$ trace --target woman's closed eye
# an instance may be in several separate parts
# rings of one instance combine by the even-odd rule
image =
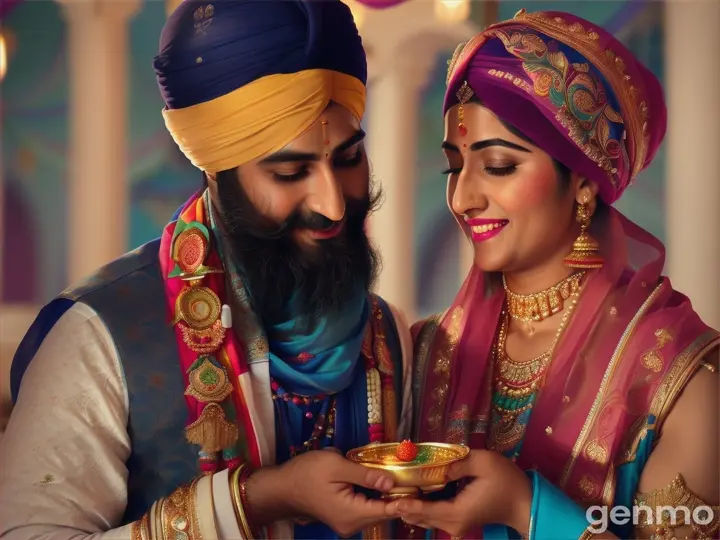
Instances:
[[[509,165],[505,166],[486,166],[484,170],[488,174],[492,176],[499,176],[497,177],[507,176],[512,174],[516,171],[517,167],[516,165]]]
[[[501,177],[510,175],[514,173],[517,169],[517,165],[508,165],[504,166],[485,166],[483,170],[487,174],[493,176]],[[453,174],[458,174],[462,171],[462,167],[451,167],[440,173],[444,175]]]

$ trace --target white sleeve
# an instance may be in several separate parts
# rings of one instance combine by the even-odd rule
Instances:
[[[0,441],[0,540],[131,540],[131,525],[119,526],[126,508],[128,471],[125,465],[132,449],[127,427],[129,405],[124,375],[113,340],[100,317],[87,304],[77,303],[61,317],[46,337],[24,375],[21,389],[6,430]],[[228,489],[198,489],[197,508],[211,512],[211,519],[205,519],[205,532],[219,520],[218,529],[225,531],[238,530]],[[224,511],[213,510],[213,494],[215,504]],[[213,483],[227,482],[226,476]]]

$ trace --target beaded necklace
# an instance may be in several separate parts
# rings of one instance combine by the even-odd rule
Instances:
[[[515,362],[506,354],[506,342],[510,315],[507,309],[503,309],[500,328],[493,351],[495,371],[495,390],[492,400],[492,411],[490,441],[490,449],[500,452],[510,459],[516,460],[522,448],[522,441],[534,404],[541,389],[556,347],[579,298],[580,288],[576,287],[569,296],[570,304],[564,313],[549,350],[527,362]]]
[[[337,395],[304,396],[286,391],[278,381],[273,380],[271,384],[272,396],[282,436],[289,449],[289,456],[292,457],[310,450],[315,450],[323,447],[332,446],[334,437]],[[370,442],[384,442],[384,425],[382,421],[382,394],[381,377],[373,358],[365,356],[366,372],[365,371],[368,399],[368,433]],[[314,427],[309,439],[297,446],[292,443],[292,437],[290,433],[289,407],[299,408],[307,420],[314,420]]]

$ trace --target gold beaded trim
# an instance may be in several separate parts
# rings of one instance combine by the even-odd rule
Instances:
[[[637,513],[642,519],[638,526],[639,529],[655,529],[652,537],[658,540],[671,539],[675,537],[675,528],[687,525],[691,526],[695,538],[704,540],[714,538],[720,527],[720,506],[712,506],[706,503],[696,495],[688,488],[682,475],[678,474],[669,486],[646,493],[637,493],[634,499],[634,507],[647,507],[654,514],[649,516],[647,511]],[[655,513],[661,511],[660,517]]]
[[[182,486],[174,491],[169,497],[160,499],[154,503],[149,511],[139,520],[132,523],[131,528],[131,540],[155,540],[164,539],[187,540],[203,540],[200,531],[196,500],[197,485],[201,478],[197,478],[188,485]]]
[[[163,502],[160,513],[165,538],[183,538],[194,539],[199,538],[197,528],[197,524],[193,518],[196,514],[195,509],[195,492],[199,477],[188,486],[183,486],[177,489],[167,498]]]
[[[539,292],[526,295],[517,294],[509,290],[503,274],[503,285],[506,295],[509,315],[514,319],[524,322],[535,321],[540,321],[558,313],[563,310],[565,301],[579,291],[585,272],[583,271],[574,274],[564,279],[554,286]]]

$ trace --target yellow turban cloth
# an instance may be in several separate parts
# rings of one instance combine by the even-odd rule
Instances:
[[[182,151],[195,166],[208,173],[215,173],[233,168],[270,153],[279,151],[309,128],[332,101],[345,107],[360,121],[365,111],[366,88],[361,81],[349,75],[325,69],[312,69],[290,74],[277,74],[264,77],[218,98],[181,109],[164,109],[163,114],[167,128]]]

